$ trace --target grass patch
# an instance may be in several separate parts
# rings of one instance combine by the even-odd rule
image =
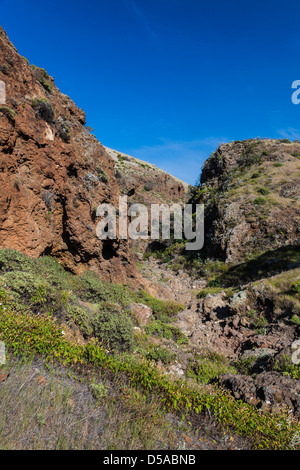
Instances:
[[[0,273],[2,277],[2,284],[8,303],[20,312],[42,314],[54,317],[70,326],[78,325],[82,334],[86,338],[96,337],[114,351],[132,350],[134,344],[133,321],[128,305],[132,302],[141,302],[152,308],[155,318],[169,322],[183,306],[172,301],[165,301],[156,299],[142,290],[134,292],[124,285],[103,282],[95,273],[87,272],[79,276],[73,275],[65,271],[61,265],[54,259],[50,257],[43,257],[39,259],[32,259],[15,250],[0,250]]]
[[[272,276],[283,271],[287,271],[296,268],[300,261],[300,246],[285,246],[275,250],[266,252],[250,260],[228,268],[228,270],[222,274],[215,277],[209,284],[225,287],[230,287],[240,285],[245,283]]]
[[[62,334],[61,329],[55,321],[47,316],[43,318],[20,313],[10,310],[3,301],[0,310],[0,339],[6,342],[7,348],[17,354],[27,355],[40,354],[51,364],[51,360],[69,365],[78,363],[88,366],[94,366],[103,371],[108,371],[115,376],[119,374],[125,375],[129,386],[137,388],[146,398],[150,394],[157,399],[166,412],[173,410],[189,415],[211,412],[215,420],[225,428],[233,429],[236,433],[248,437],[252,447],[263,449],[286,449],[295,448],[299,445],[293,441],[294,436],[300,432],[300,424],[285,413],[260,412],[253,406],[234,399],[227,393],[218,388],[212,393],[206,392],[202,388],[194,387],[182,380],[173,380],[160,372],[145,360],[134,357],[125,356],[125,360],[120,356],[111,356],[99,345],[92,341],[85,345],[77,345],[66,339]]]
[[[221,375],[228,373],[237,373],[236,369],[232,366],[230,366],[227,358],[221,355],[216,353],[208,352],[209,353],[197,354],[194,360],[190,361],[187,376],[194,378],[198,382],[203,384],[207,384]]]
[[[9,107],[4,105],[1,105],[0,108],[0,113],[4,114],[9,120],[13,122],[15,121],[16,111]]]

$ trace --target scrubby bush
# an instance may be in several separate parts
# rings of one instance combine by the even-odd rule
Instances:
[[[110,349],[120,351],[131,350],[134,344],[134,334],[133,324],[130,318],[124,314],[121,313],[119,309],[106,302],[103,302],[92,318],[91,322],[93,329],[94,335],[105,344],[107,344]]]
[[[165,364],[168,364],[176,360],[177,354],[164,347],[156,346],[149,348],[145,355],[146,358],[151,359],[155,361],[160,361]]]
[[[257,205],[264,205],[266,202],[265,198],[264,198],[260,196],[258,197],[254,200],[254,204]]]
[[[236,369],[230,365],[226,357],[216,353],[209,352],[206,354],[201,354],[194,359],[190,361],[188,368],[187,375],[196,379],[200,383],[206,384],[217,377],[226,373],[236,373]]]
[[[91,314],[85,309],[77,305],[68,305],[67,308],[67,319],[75,323],[75,324],[79,326],[81,333],[85,336],[83,337],[88,337],[92,336],[94,331],[93,328],[91,318],[92,320],[92,314]]]
[[[184,306],[172,300],[163,300],[157,299],[146,292],[142,290],[136,294],[136,301],[139,302],[144,303],[152,309],[155,317],[163,321],[167,321],[174,317],[179,311],[183,310]]]
[[[46,122],[53,123],[54,117],[54,111],[52,107],[49,102],[45,99],[41,98],[34,98],[31,103],[31,105],[35,110],[36,116],[46,121]]]
[[[4,114],[8,119],[14,122],[15,121],[16,111],[11,108],[7,106],[3,105],[1,105],[0,108],[0,113]]]
[[[129,289],[125,286],[118,284],[106,283],[101,280],[95,273],[90,272],[86,272],[80,276],[76,279],[76,285],[75,290],[78,295],[84,300],[89,302],[98,303],[102,301],[115,302],[121,303],[126,306],[131,300],[131,295]]]
[[[38,272],[38,264],[36,260],[29,257],[15,250],[11,249],[0,249],[0,272],[4,273],[11,271]]]
[[[296,293],[300,293],[300,280],[298,280],[294,282],[291,285],[291,291]]]
[[[298,315],[293,315],[291,319],[291,322],[299,326],[300,326],[300,319]]]
[[[35,77],[47,92],[51,93],[52,91],[52,86],[51,86],[49,74],[47,73],[45,69],[38,67],[34,65],[31,65],[31,67],[33,71]]]
[[[70,141],[71,135],[70,131],[69,122],[66,122],[60,117],[59,116],[56,122],[56,126],[58,130],[60,136],[63,141],[67,143]]]
[[[257,190],[260,194],[264,195],[268,195],[270,192],[271,191],[267,188],[263,187],[259,188]]]
[[[160,338],[164,338],[169,339],[174,341],[178,344],[184,344],[188,343],[188,339],[177,327],[169,325],[159,320],[155,320],[145,327],[145,331],[148,335],[153,336]]]

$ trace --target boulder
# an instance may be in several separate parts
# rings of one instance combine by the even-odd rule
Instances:
[[[139,325],[142,326],[148,325],[151,321],[152,315],[153,312],[151,308],[141,303],[136,303],[132,302],[129,306],[130,311],[137,320]]]

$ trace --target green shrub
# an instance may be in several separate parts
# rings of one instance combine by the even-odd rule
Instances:
[[[223,289],[220,287],[209,287],[202,290],[197,294],[197,298],[205,298],[208,294],[213,295],[218,293],[225,289]]]
[[[133,324],[131,320],[128,316],[121,314],[119,309],[117,309],[112,305],[106,302],[103,302],[93,316],[91,322],[95,336],[112,350],[123,351],[132,349],[134,344],[134,333]]]
[[[163,404],[166,412],[180,412],[190,418],[208,414],[212,417],[226,429],[230,429],[238,435],[248,438],[250,448],[262,449],[287,450],[299,448],[299,442],[293,438],[299,436],[300,429],[299,422],[291,418],[289,413],[262,412],[251,405],[235,399],[228,393],[216,386],[214,390],[192,386],[187,381],[177,380],[172,380],[147,361],[134,358],[114,356],[110,355],[93,340],[84,345],[79,345],[67,339],[62,333],[61,327],[53,319],[18,313],[8,308],[7,303],[6,306],[0,305],[0,340],[4,341],[10,353],[24,357],[31,357],[37,354],[45,359],[47,367],[53,368],[52,363],[55,359],[56,364],[69,365],[83,364],[89,367],[94,366],[117,377],[123,376],[131,387],[136,387],[145,396],[150,392],[153,398]],[[290,372],[299,378],[300,367],[293,365],[295,369]],[[0,300],[5,303],[5,294],[0,286]]]
[[[91,272],[87,272],[76,278],[75,292],[79,295],[81,299],[89,302],[98,303],[103,301],[106,302],[116,302],[121,304],[125,306],[131,301],[131,293],[129,289],[125,286],[118,284],[114,284],[102,281],[95,273]]]
[[[145,333],[151,336],[156,336],[156,337],[169,339],[174,341],[178,344],[184,344],[188,343],[188,338],[183,334],[179,328],[169,325],[165,323],[160,320],[155,320],[145,327]]]
[[[208,352],[207,354],[203,354],[199,355],[196,359],[190,361],[188,368],[187,375],[196,379],[198,383],[206,384],[217,377],[226,373],[236,373],[236,369],[232,366],[230,366],[226,357],[215,353]]]
[[[153,310],[153,313],[156,318],[165,321],[172,319],[178,312],[184,309],[184,306],[172,300],[165,300],[157,299],[149,294],[143,290],[140,290],[135,296],[135,300],[145,304]]]
[[[45,288],[45,282],[43,279],[36,276],[30,273],[19,271],[15,271],[13,272],[9,272],[4,275],[5,282],[10,289],[15,293],[16,293],[18,298],[22,298],[25,300],[30,301],[37,289],[41,288]]]
[[[300,326],[300,319],[298,315],[293,315],[291,319],[291,322],[299,326]]]
[[[90,386],[90,388],[94,396],[98,401],[107,397],[108,395],[108,390],[104,383],[91,383]]]
[[[92,316],[86,309],[82,308],[77,305],[68,305],[67,308],[67,316],[66,314],[67,320],[68,320],[75,323],[75,324],[79,326],[81,332],[84,336],[85,337],[90,337],[93,335],[94,331],[92,324],[91,318]]]
[[[109,178],[107,174],[104,170],[99,167],[96,168],[98,169],[96,169],[99,181],[100,181],[106,184],[107,182],[108,184]]]
[[[1,105],[0,108],[0,113],[4,114],[8,119],[14,122],[15,121],[16,111],[9,107],[4,105]]]
[[[300,293],[300,280],[296,281],[291,284],[291,291],[296,293]]]
[[[253,370],[253,366],[257,359],[256,357],[248,357],[246,358],[242,358],[237,361],[236,361],[234,365],[239,373],[245,375],[249,375],[251,374]]]
[[[268,195],[270,192],[271,191],[267,188],[263,187],[259,188],[257,190],[260,194],[264,195]]]
[[[50,82],[50,78],[48,73],[47,73],[45,69],[38,67],[32,64],[30,67],[32,68],[33,72],[33,73],[35,77],[47,92],[51,93],[52,91],[52,86]]]
[[[0,249],[0,272],[4,273],[11,271],[19,271],[37,273],[39,269],[38,264],[36,260],[25,255],[15,250],[11,249]]]
[[[266,202],[265,198],[261,197],[258,197],[254,200],[254,204],[257,205],[264,205]]]
[[[52,107],[49,102],[45,99],[41,98],[34,98],[31,103],[31,106],[35,109],[36,115],[37,117],[46,121],[46,122],[53,123],[54,117],[54,111]]]
[[[149,348],[145,355],[146,358],[156,361],[160,361],[164,363],[164,364],[168,364],[176,360],[177,355],[166,348],[158,346],[156,347]]]

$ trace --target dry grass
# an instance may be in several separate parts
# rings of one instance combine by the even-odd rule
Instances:
[[[61,369],[55,373],[44,369],[43,363],[39,360],[25,363],[14,359],[0,370],[9,373],[8,379],[0,383],[0,449],[95,449],[102,450],[127,449],[159,449],[180,448],[179,439],[171,440],[175,435],[167,415],[163,415],[156,402],[145,401],[142,395],[121,383],[111,382],[106,378],[97,380],[102,384],[99,395],[87,384],[69,377],[67,370]]]
[[[293,314],[298,315],[300,314],[300,293],[296,293],[292,291],[291,287],[295,281],[300,279],[300,268],[296,268],[272,277],[266,281],[269,288],[268,291],[271,296],[274,300],[275,304],[284,310],[290,310],[290,316],[292,317]]]
[[[127,386],[123,378],[99,376],[99,372],[94,371],[93,383],[101,386],[94,387],[86,383],[84,374],[74,379],[74,370],[71,375],[67,369],[57,366],[51,371],[45,367],[41,359],[23,360],[10,357],[6,366],[0,366],[0,372],[4,375],[9,374],[7,379],[0,383],[0,450],[171,450],[188,449],[190,444],[193,449],[216,447],[216,442],[209,435],[217,433],[219,443],[217,447],[227,448],[228,434],[221,437],[214,425],[208,426],[204,423],[191,430],[191,423],[185,424],[178,416],[164,412],[154,397],[147,398],[138,391]],[[209,446],[196,436],[198,429],[210,442]]]

